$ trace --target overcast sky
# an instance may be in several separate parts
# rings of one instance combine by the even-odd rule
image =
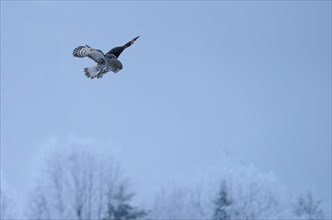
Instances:
[[[219,155],[224,151],[247,162],[251,162],[264,172],[272,170],[291,191],[299,192],[307,186],[313,186],[323,200],[325,214],[331,216],[331,125],[331,1],[325,1],[219,1],[180,1],[144,2],[73,1],[69,2],[47,1],[1,1],[1,171],[7,183],[19,193],[25,193],[32,184],[32,175],[38,167],[38,156],[50,139],[67,140],[70,136],[108,142],[121,151],[123,165],[139,194],[148,195],[169,180],[182,181],[218,162]],[[94,65],[93,60],[73,58],[71,53],[75,47],[86,44],[106,52],[113,47],[123,44],[137,35],[141,36],[136,43],[121,54],[120,59],[125,68],[116,74],[109,73],[99,80],[91,80],[84,77],[83,68]]]

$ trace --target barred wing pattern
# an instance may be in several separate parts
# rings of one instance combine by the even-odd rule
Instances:
[[[98,78],[102,78],[103,74],[107,72],[107,60],[105,56],[101,50],[96,49],[92,48],[87,45],[83,46],[76,47],[73,51],[73,56],[76,57],[82,58],[84,57],[88,57],[96,62],[97,64],[96,66],[88,67],[84,68],[84,72],[87,77],[91,79]]]
[[[103,65],[106,63],[106,59],[104,53],[100,50],[92,48],[87,45],[85,46],[80,46],[74,49],[73,54],[73,56],[82,58],[83,57],[88,57],[95,61],[98,64]]]

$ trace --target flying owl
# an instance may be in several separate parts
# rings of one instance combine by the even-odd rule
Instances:
[[[123,65],[122,64],[118,59],[118,58],[123,51],[127,48],[131,46],[140,36],[138,36],[131,40],[127,43],[122,46],[115,47],[105,54],[100,50],[98,49],[91,48],[91,47],[87,45],[83,46],[79,46],[74,49],[72,55],[75,57],[83,58],[84,57],[88,57],[97,63],[97,65],[90,67],[88,67],[84,68],[84,72],[87,77],[91,79],[97,78],[102,78],[104,74],[105,74],[110,71],[116,73],[122,69],[123,69]]]

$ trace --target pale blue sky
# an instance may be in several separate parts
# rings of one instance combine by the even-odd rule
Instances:
[[[192,1],[133,2],[83,1],[60,2],[54,1],[1,1],[1,171],[10,185],[20,192],[25,192],[37,163],[35,154],[42,150],[42,143],[51,137],[65,139],[71,135],[99,140],[109,140],[123,151],[125,169],[139,190],[137,195],[147,193],[169,179],[186,180],[198,170],[203,170],[218,161],[219,154],[224,150],[237,157],[254,164],[263,171],[273,170],[279,178],[291,191],[300,192],[306,185],[312,185],[324,201],[326,214],[331,215],[331,161],[331,2],[327,1],[235,1]],[[71,52],[77,46],[86,44],[106,52],[114,46],[122,45],[137,35],[141,36],[133,46],[129,48],[119,57],[125,68],[115,75],[110,73],[99,80],[88,80],[83,73],[83,67],[94,65],[92,60],[72,58]]]

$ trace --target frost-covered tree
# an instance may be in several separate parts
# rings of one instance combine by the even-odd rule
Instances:
[[[214,209],[213,220],[226,220],[231,219],[231,215],[232,216],[229,209],[232,204],[232,200],[228,190],[227,185],[225,181],[223,181],[220,187],[220,189],[217,197],[214,202]]]
[[[277,179],[273,173],[264,173],[259,171],[252,165],[244,163],[226,155],[222,155],[219,164],[209,169],[198,175],[193,179],[176,188],[172,187],[166,188],[156,196],[149,218],[153,219],[157,218],[164,219],[234,219],[285,219],[289,218],[287,205],[284,205],[283,190]]]
[[[297,201],[293,206],[293,211],[295,215],[298,219],[317,220],[324,219],[324,215],[322,209],[320,208],[321,200],[316,199],[313,194],[312,190],[308,189],[303,193],[303,194],[298,197]]]
[[[7,192],[1,188],[0,191],[0,219],[14,219],[15,212],[13,208],[14,208],[14,205],[12,199],[9,197]]]
[[[2,172],[0,172],[0,220],[4,219],[8,220],[21,219],[20,212],[21,210],[17,203],[17,196],[14,196],[12,189],[7,185],[2,175]]]
[[[208,217],[204,211],[204,206],[201,199],[201,192],[199,188],[192,188],[185,186],[180,187],[178,186],[176,187],[163,188],[156,196],[153,204],[148,216],[150,220],[151,219],[207,219]]]
[[[133,193],[129,193],[125,184],[121,184],[117,189],[113,197],[113,199],[110,199],[108,204],[107,205],[107,211],[106,216],[103,220],[132,220],[141,219],[146,216],[146,211],[142,210],[131,205],[131,201],[134,195]]]
[[[66,146],[66,150],[57,151],[49,153],[45,164],[39,178],[37,185],[31,194],[30,202],[29,217],[32,219],[93,219],[102,219],[109,214],[109,204],[117,204],[118,200],[116,196],[120,188],[123,195],[127,195],[128,187],[123,187],[125,182],[120,174],[119,168],[111,157],[104,152],[100,153],[94,151],[93,148],[98,146],[86,146],[82,144],[73,143]],[[125,204],[132,207],[128,199]]]

